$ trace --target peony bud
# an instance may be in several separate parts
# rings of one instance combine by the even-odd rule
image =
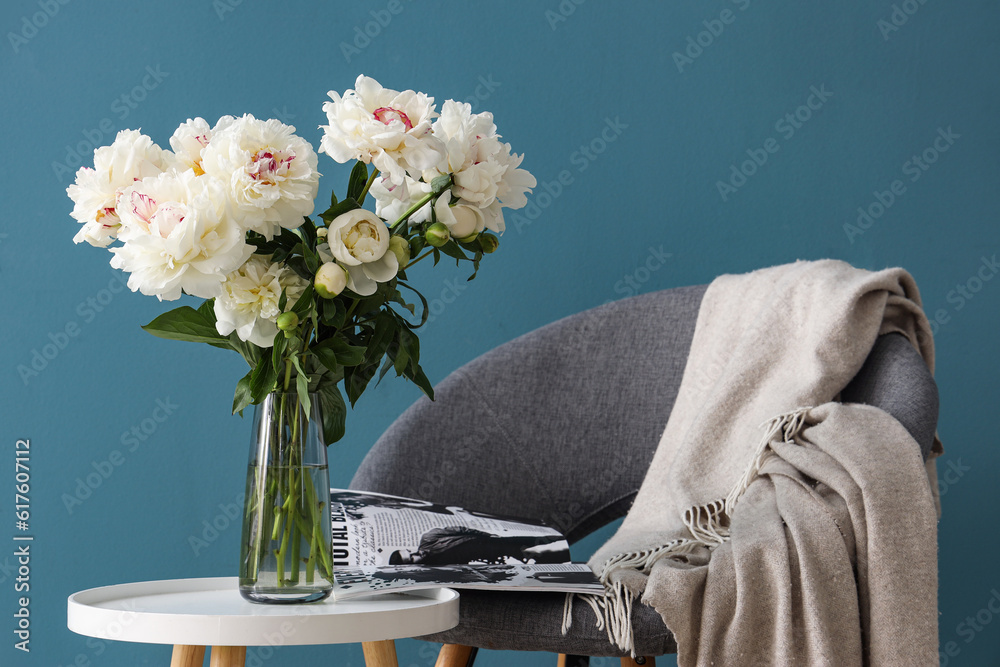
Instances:
[[[411,255],[410,246],[406,239],[400,236],[394,236],[390,238],[389,249],[396,257],[400,270],[404,269],[410,260]]]
[[[450,238],[449,229],[442,223],[438,222],[430,225],[425,233],[425,238],[430,245],[434,247],[440,247],[446,244]]]
[[[491,234],[481,234],[478,238],[479,244],[484,254],[491,254],[496,250],[499,244],[499,239],[495,236]]]
[[[323,298],[330,299],[335,297],[343,291],[347,284],[348,280],[348,274],[346,270],[335,262],[327,262],[320,267],[315,276],[314,285],[317,293]]]
[[[292,311],[282,313],[277,317],[276,322],[278,329],[286,332],[293,331],[297,328],[300,320],[297,314]]]
[[[325,227],[320,227],[316,229],[317,238],[321,240],[327,238],[329,230]]]

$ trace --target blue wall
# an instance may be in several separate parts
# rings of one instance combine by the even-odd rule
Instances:
[[[1000,619],[987,606],[1000,589],[996,428],[998,304],[1000,96],[997,91],[1000,7],[996,2],[921,0],[827,3],[738,1],[616,2],[581,1],[401,2],[399,15],[387,14],[388,0],[369,3],[239,0],[148,2],[57,0],[6,0],[0,10],[0,78],[5,151],[0,247],[2,447],[7,456],[0,482],[0,638],[0,663],[16,665],[163,665],[169,648],[90,641],[65,629],[65,597],[83,588],[135,580],[234,574],[239,529],[230,526],[196,549],[188,542],[241,496],[249,424],[227,414],[242,361],[214,348],[157,340],[138,329],[166,306],[123,289],[103,251],[70,243],[77,229],[65,191],[78,164],[74,146],[109,143],[118,129],[140,128],[162,145],[187,117],[245,113],[282,118],[318,146],[326,91],[350,88],[358,73],[370,74],[388,87],[424,90],[441,100],[470,98],[489,111],[541,184],[524,216],[510,216],[501,249],[466,290],[463,274],[435,271],[421,277],[437,314],[423,341],[425,368],[433,381],[486,350],[556,318],[632,294],[709,281],[716,275],[806,258],[837,257],[871,270],[900,264],[914,273],[938,329],[944,515],[940,527],[940,637],[949,665],[1000,664]],[[31,438],[32,653],[13,650],[13,451],[16,438]],[[386,381],[350,414],[348,439],[332,448],[332,483],[345,485],[368,447],[418,393],[403,382]],[[363,664],[359,647],[284,648],[266,664],[291,666],[308,656],[335,664]],[[102,467],[116,449],[124,459],[80,504],[66,505],[81,480]],[[403,666],[434,664],[426,644],[400,641]],[[347,170],[321,155],[322,191],[345,184]],[[18,373],[51,342],[43,367],[35,375]],[[174,406],[162,424],[149,421],[159,402]],[[505,665],[512,656],[484,653],[482,665]],[[150,434],[123,442],[123,434],[145,423]],[[521,664],[554,664],[549,657],[535,656]]]

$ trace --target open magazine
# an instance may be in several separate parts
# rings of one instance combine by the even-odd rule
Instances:
[[[334,597],[340,599],[383,592],[395,592],[423,588],[443,587],[501,590],[603,593],[603,588],[587,564],[571,563],[568,542],[559,531],[541,524],[496,516],[409,498],[331,488],[334,567]]]

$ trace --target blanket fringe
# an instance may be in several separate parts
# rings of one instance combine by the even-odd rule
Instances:
[[[567,634],[572,625],[572,609],[574,596],[580,598],[590,606],[596,617],[596,628],[606,630],[609,641],[635,657],[634,636],[632,628],[632,612],[635,595],[618,579],[612,579],[614,573],[626,569],[634,569],[648,575],[653,565],[663,557],[679,558],[703,548],[712,550],[727,541],[730,537],[729,520],[738,502],[749,486],[759,475],[765,463],[773,454],[769,444],[779,438],[786,443],[793,443],[805,425],[805,419],[810,407],[800,407],[790,412],[779,415],[760,425],[765,431],[745,471],[726,498],[689,508],[684,513],[683,520],[694,539],[680,538],[651,549],[615,555],[604,563],[597,577],[605,586],[604,596],[567,593],[563,611],[562,634]]]

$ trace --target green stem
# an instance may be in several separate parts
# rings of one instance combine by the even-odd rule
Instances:
[[[358,200],[358,205],[363,205],[367,194],[376,177],[381,172],[376,168],[369,177],[366,184],[361,193]]]
[[[434,198],[434,192],[427,194],[410,207],[406,212],[390,226],[390,230],[395,230],[398,225]]]
[[[310,539],[310,544],[309,555],[306,564],[306,584],[312,584],[314,580],[315,560],[317,549],[316,545],[317,541],[316,533],[314,532]]]
[[[346,314],[345,317],[345,325],[350,322],[350,318],[360,301],[359,299],[354,299]]]
[[[293,585],[298,584],[299,570],[300,544],[303,538],[300,534],[297,523],[293,528],[292,532],[291,553],[291,569],[289,577]]]
[[[429,255],[433,254],[433,249],[423,254],[407,264],[405,268],[408,269]]]

